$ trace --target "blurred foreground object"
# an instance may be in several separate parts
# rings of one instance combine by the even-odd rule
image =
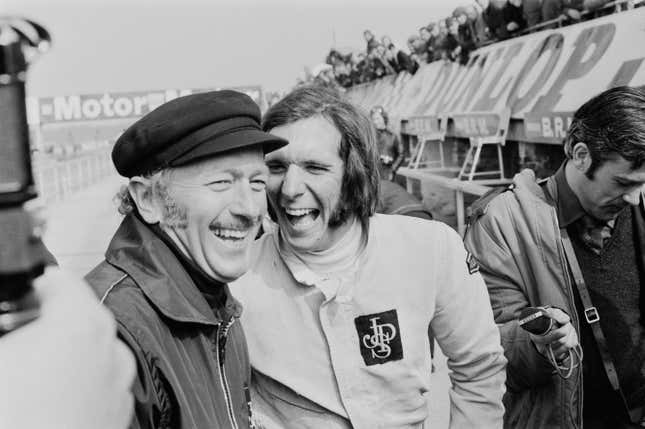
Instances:
[[[49,268],[44,275],[35,280],[35,294],[41,306],[40,317],[21,329],[7,334],[0,339],[0,378],[2,385],[0,392],[0,427],[17,429],[28,428],[48,428],[83,429],[88,428],[119,429],[127,427],[130,421],[134,404],[130,388],[135,375],[135,363],[132,355],[116,335],[116,323],[107,309],[100,305],[90,289],[84,282],[56,268]]]
[[[25,19],[6,17],[0,17],[0,244],[0,328],[0,336],[38,317],[38,306],[31,283],[34,278],[43,272],[47,254],[32,221],[23,208],[24,203],[36,196],[31,166],[29,136],[25,100],[25,80],[29,63],[50,47],[50,36],[42,26]]]

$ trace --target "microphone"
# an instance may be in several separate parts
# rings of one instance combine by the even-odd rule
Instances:
[[[532,334],[542,336],[547,334],[556,326],[553,320],[546,311],[547,307],[528,307],[521,310],[518,320],[520,327]]]

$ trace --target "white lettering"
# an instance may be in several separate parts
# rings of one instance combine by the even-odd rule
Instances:
[[[397,335],[396,327],[391,323],[378,324],[379,317],[370,318],[372,331],[372,335],[367,334],[362,337],[362,342],[364,346],[370,350],[373,358],[383,359],[389,357],[392,350],[389,344]]]
[[[81,119],[81,111],[80,96],[70,96],[68,97],[54,97],[54,115],[56,120],[66,120]]]
[[[551,123],[550,118],[546,117],[542,117],[541,119],[542,129],[542,136],[547,137],[554,137],[553,132],[551,127]]]
[[[142,115],[143,111],[143,107],[147,105],[148,101],[146,97],[144,96],[138,96],[134,98],[134,114],[138,116],[138,115]]]
[[[555,137],[565,137],[565,131],[563,127],[564,125],[563,121],[561,117],[558,116],[554,118],[554,127]]]
[[[94,119],[98,117],[101,113],[101,104],[95,99],[88,99],[82,102],[82,110],[83,116],[89,119]]]
[[[114,110],[117,116],[126,117],[132,114],[133,108],[133,102],[128,98],[122,97],[116,99],[114,103]]]
[[[106,117],[111,117],[115,114],[113,113],[111,104],[115,100],[107,93],[102,96],[100,100],[103,110],[103,115],[108,116]]]

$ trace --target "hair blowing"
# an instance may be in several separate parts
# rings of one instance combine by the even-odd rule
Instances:
[[[344,164],[344,173],[341,188],[340,203],[341,219],[350,214],[355,215],[367,230],[369,217],[373,215],[379,198],[378,156],[376,146],[376,136],[370,119],[364,112],[346,100],[335,89],[314,85],[298,87],[269,109],[264,116],[262,127],[265,131],[319,115],[331,122],[341,134],[341,140],[339,148],[339,155]]]
[[[564,148],[567,158],[571,159],[573,147],[580,142],[585,143],[589,150],[592,162],[586,174],[591,179],[598,168],[607,160],[620,156],[631,163],[632,169],[640,168],[645,161],[645,91],[644,87],[637,88],[625,86],[620,86],[608,90],[594,97],[581,106],[575,113],[570,127],[564,142]]]

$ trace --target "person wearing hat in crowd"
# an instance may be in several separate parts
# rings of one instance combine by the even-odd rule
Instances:
[[[254,418],[262,429],[320,428],[329,429],[419,428],[427,426],[431,365],[429,334],[433,334],[447,357],[451,375],[451,428],[502,427],[505,360],[483,280],[469,259],[458,234],[444,223],[404,216],[374,214],[379,198],[378,158],[374,130],[369,117],[328,87],[307,86],[298,88],[270,108],[263,118],[263,130],[288,139],[290,145],[268,154],[265,160],[269,169],[267,192],[276,221],[253,246],[252,268],[230,287],[246,309],[242,316],[253,370],[252,390]]]
[[[118,195],[121,204],[119,211],[125,215],[106,252],[105,259],[85,277],[102,301],[116,316],[119,337],[129,346],[137,359],[138,375],[133,388],[135,412],[131,428],[248,428],[250,424],[248,384],[250,371],[245,339],[239,320],[241,308],[229,293],[227,283],[242,275],[248,269],[251,244],[255,238],[266,210],[265,188],[268,174],[263,158],[265,153],[285,145],[286,141],[262,131],[259,126],[260,114],[258,106],[247,95],[228,90],[189,95],[175,99],[159,107],[136,122],[120,136],[113,148],[112,157],[116,170],[130,181]]]

